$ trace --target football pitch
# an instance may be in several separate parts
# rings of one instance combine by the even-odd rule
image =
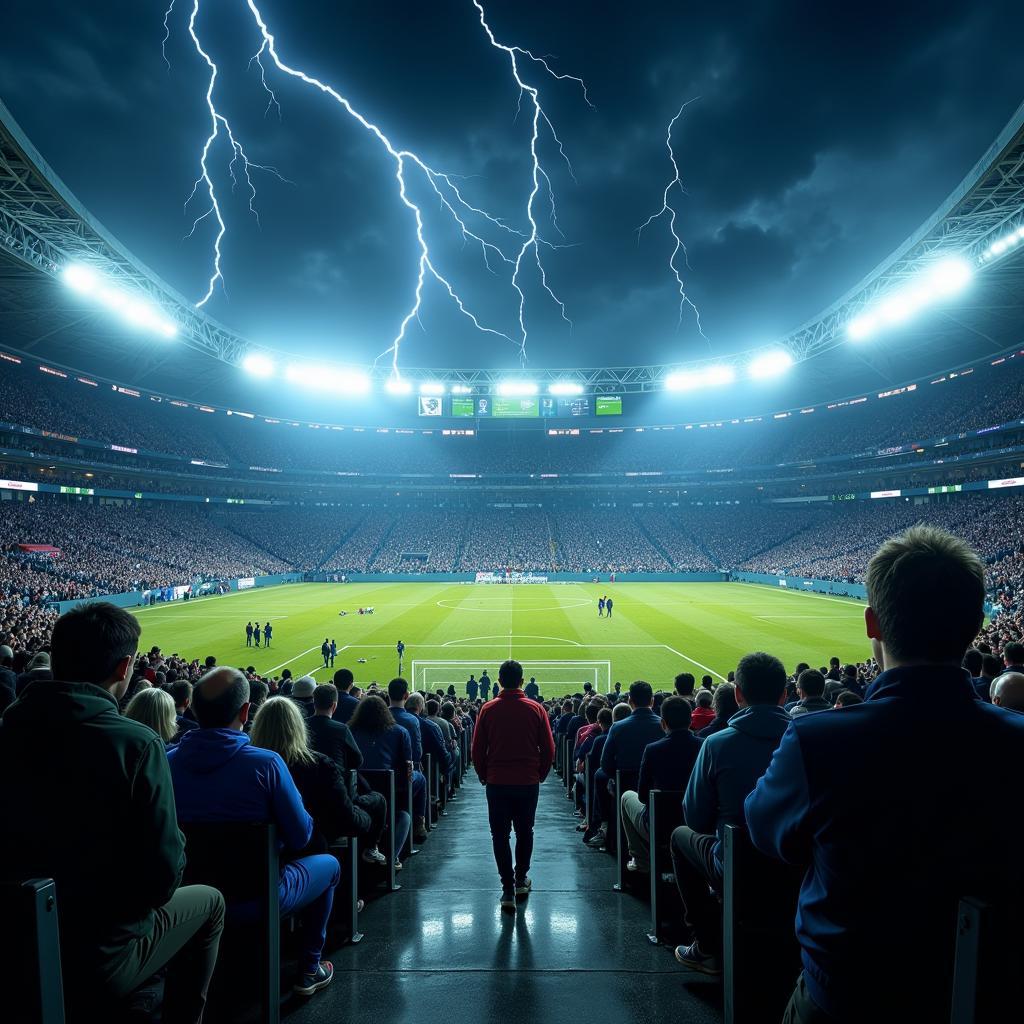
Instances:
[[[263,676],[279,675],[283,669],[329,681],[319,649],[325,638],[337,642],[336,668],[351,667],[359,684],[386,683],[398,673],[396,642],[405,642],[403,673],[417,689],[455,686],[460,697],[471,672],[478,678],[484,668],[496,682],[498,664],[510,656],[522,662],[527,676],[536,675],[543,696],[577,692],[588,681],[603,692],[618,680],[625,690],[634,679],[645,679],[656,688],[671,689],[673,677],[682,670],[723,679],[745,653],[762,649],[780,657],[790,672],[800,660],[818,667],[834,655],[844,662],[863,660],[871,654],[863,623],[862,602],[746,584],[704,583],[641,583],[533,585],[466,585],[427,583],[288,584],[136,610],[142,628],[141,651],[155,646],[189,659],[215,655],[219,665],[253,666]],[[246,647],[246,621],[263,622],[273,622],[272,647]],[[605,593],[614,597],[613,618],[599,618],[596,600]],[[375,608],[373,615],[358,615],[359,606]]]

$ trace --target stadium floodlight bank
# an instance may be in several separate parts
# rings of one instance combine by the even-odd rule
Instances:
[[[570,686],[581,691],[585,683],[589,683],[596,692],[612,692],[611,660],[553,660],[521,659],[525,681],[535,676],[541,693],[545,693],[545,685],[557,686],[560,694],[565,692],[563,687]],[[412,660],[412,683],[415,690],[430,690],[455,684],[459,696],[464,695],[466,683],[472,673],[478,680],[483,669],[487,669],[493,681],[497,685],[497,667],[509,656],[507,649],[503,652],[496,646],[490,657],[483,657],[472,660]]]

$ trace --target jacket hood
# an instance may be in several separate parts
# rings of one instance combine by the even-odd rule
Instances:
[[[246,733],[230,728],[214,729],[197,728],[186,731],[174,749],[173,756],[177,766],[187,771],[202,774],[217,772],[250,744],[250,738]]]
[[[118,705],[114,698],[103,688],[89,683],[69,683],[43,679],[38,679],[24,687],[18,699],[4,712],[4,721],[9,724],[40,725],[50,726],[71,723],[87,722],[107,714],[119,717]]]
[[[790,715],[784,708],[774,705],[753,705],[740,710],[729,719],[729,726],[744,734],[753,738],[768,740],[778,740],[793,720]]]

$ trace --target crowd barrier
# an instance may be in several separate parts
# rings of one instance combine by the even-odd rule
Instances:
[[[734,571],[729,576],[730,581],[762,584],[796,591],[811,592],[856,598],[862,600],[866,600],[866,589],[863,584],[840,581],[821,580],[808,577]]]

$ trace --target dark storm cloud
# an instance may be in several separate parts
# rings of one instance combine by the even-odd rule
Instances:
[[[571,333],[533,283],[529,313],[534,361],[563,365],[672,359],[710,351],[688,316],[677,332],[677,296],[666,263],[671,247],[665,223],[654,223],[637,243],[636,228],[658,205],[669,172],[664,127],[683,101],[696,96],[674,138],[688,195],[677,200],[691,268],[685,274],[714,352],[766,342],[830,304],[921,223],[977,159],[1024,96],[1018,45],[1024,14],[1019,4],[749,2],[736,5],[492,2],[485,5],[498,37],[553,56],[553,67],[585,78],[596,109],[589,109],[572,83],[541,81],[546,103],[575,166],[575,183],[549,144],[543,152],[559,196],[559,220],[570,246],[547,255],[551,279],[576,323]],[[257,40],[242,4],[206,3],[201,27],[222,68],[223,101],[255,160],[276,165],[294,184],[259,178],[261,229],[248,214],[244,195],[225,192],[231,227],[224,249],[228,292],[211,303],[212,313],[254,338],[298,350],[369,360],[386,345],[407,307],[416,272],[410,220],[395,198],[393,167],[372,140],[328,102],[289,81],[273,78],[284,116],[267,115],[256,71],[245,67]],[[183,29],[190,4],[178,0],[167,70],[160,55],[162,7],[123,0],[85,7],[43,0],[13,5],[0,46],[0,93],[49,161],[95,214],[147,263],[187,295],[201,295],[208,270],[208,224],[182,242],[191,221],[181,209],[196,174],[197,143],[205,129],[202,66]],[[338,86],[397,141],[465,178],[467,195],[520,225],[529,169],[525,149],[529,130],[503,55],[487,47],[469,0],[324,4],[307,0],[262,2],[284,54]],[[510,348],[482,341],[434,290],[408,346],[410,363],[508,363]],[[510,330],[516,314],[513,296],[441,221],[435,202],[424,210],[436,227],[438,259],[458,277],[488,321]]]

